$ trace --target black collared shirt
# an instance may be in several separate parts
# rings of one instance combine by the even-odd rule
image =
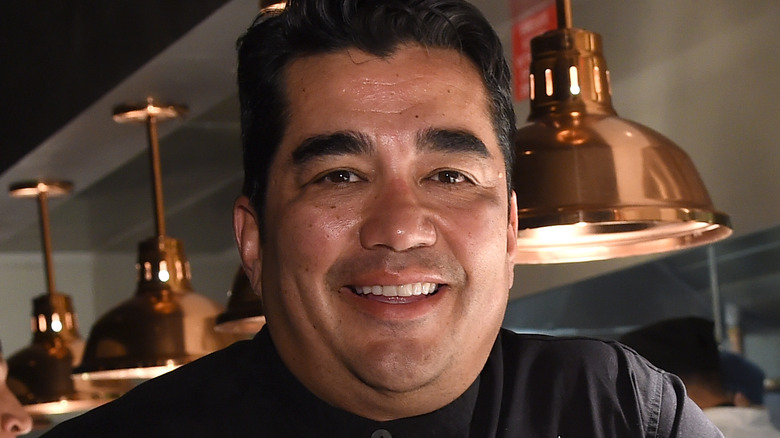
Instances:
[[[348,437],[353,438],[478,437],[567,438],[584,437],[722,437],[717,430],[685,395],[682,383],[675,377],[653,367],[631,350],[616,343],[580,338],[560,338],[532,335],[519,335],[502,329],[481,375],[464,394],[447,406],[425,415],[379,423],[328,405],[311,393],[283,366],[267,332],[263,330],[252,341],[243,341],[141,385],[119,399],[56,427],[45,437]]]

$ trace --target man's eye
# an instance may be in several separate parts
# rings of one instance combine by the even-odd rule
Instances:
[[[444,170],[436,173],[431,177],[436,181],[448,184],[453,184],[462,183],[468,181],[468,178],[462,173],[457,171],[449,170]]]
[[[348,170],[340,169],[325,174],[322,176],[321,181],[339,184],[340,183],[346,183],[355,182],[359,181],[359,177],[353,172]]]

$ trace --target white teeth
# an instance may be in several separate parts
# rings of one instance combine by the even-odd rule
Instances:
[[[412,283],[414,284],[393,285],[383,286],[379,285],[359,287],[355,288],[356,292],[363,295],[372,295],[392,297],[398,296],[403,297],[408,297],[418,295],[427,295],[433,292],[436,288],[436,283]]]

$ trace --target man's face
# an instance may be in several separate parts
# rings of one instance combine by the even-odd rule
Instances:
[[[11,437],[15,437],[20,434],[28,433],[31,429],[32,423],[30,416],[24,410],[16,398],[6,385],[6,380],[8,372],[7,364],[0,353],[0,438]]]
[[[265,218],[267,237],[257,248],[256,219],[246,199],[237,202],[237,231],[244,263],[257,290],[261,281],[268,328],[282,359],[300,381],[321,398],[344,409],[379,420],[429,412],[453,400],[473,382],[483,366],[501,324],[512,280],[512,262],[516,236],[515,205],[508,196],[505,166],[491,120],[486,92],[478,71],[468,59],[451,50],[404,46],[384,60],[354,49],[297,59],[286,70],[289,122],[270,171]]]

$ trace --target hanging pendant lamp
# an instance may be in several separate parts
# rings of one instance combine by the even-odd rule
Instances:
[[[707,244],[727,237],[732,233],[729,216],[715,209],[701,178],[687,154],[671,141],[646,126],[618,117],[611,103],[609,75],[602,52],[601,37],[596,33],[571,27],[570,1],[557,0],[558,28],[535,37],[531,42],[532,64],[529,78],[531,111],[526,125],[519,128],[514,142],[516,162],[512,177],[518,200],[518,248],[515,262],[526,264],[575,262],[663,252]]]
[[[139,243],[139,253],[137,266],[137,287],[135,295],[108,312],[97,321],[90,332],[81,366],[75,370],[82,379],[146,379],[154,377],[227,345],[234,340],[214,332],[215,318],[223,309],[209,298],[193,292],[190,281],[190,268],[181,242],[166,235],[163,205],[157,122],[178,117],[186,111],[185,107],[159,104],[150,98],[143,104],[118,106],[114,112],[114,120],[119,123],[145,123],[148,135],[156,229],[156,236]]]
[[[57,291],[55,284],[48,210],[48,197],[66,195],[72,190],[72,184],[60,181],[33,181],[13,184],[10,188],[10,196],[24,198],[36,197],[38,201],[47,289],[47,293],[33,299],[32,329],[33,333],[33,343],[8,358],[8,372],[7,385],[37,422],[45,416],[84,411],[106,402],[118,394],[100,394],[96,392],[86,392],[75,386],[71,375],[73,368],[80,362],[84,347],[84,342],[79,333],[76,315],[71,297]]]
[[[286,8],[286,0],[259,0],[258,3],[260,11],[260,14],[264,14],[268,13],[279,12]]]
[[[258,332],[265,325],[265,318],[260,297],[253,289],[249,280],[242,267],[239,267],[235,275],[231,288],[228,293],[227,310],[217,317],[217,323],[215,329],[219,332],[250,336]]]

